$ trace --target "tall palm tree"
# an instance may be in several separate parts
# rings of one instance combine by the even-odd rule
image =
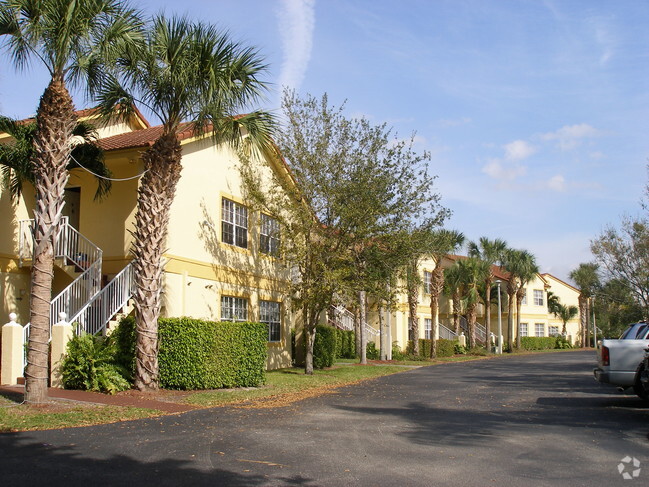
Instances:
[[[229,36],[206,24],[192,22],[185,18],[157,16],[147,33],[144,48],[130,50],[119,61],[118,75],[99,89],[100,106],[106,113],[118,106],[133,107],[136,102],[149,108],[162,121],[162,134],[142,156],[146,171],[139,187],[133,248],[136,290],[135,294],[137,331],[137,359],[135,385],[139,390],[158,389],[157,322],[160,312],[161,281],[163,269],[162,256],[165,246],[170,209],[182,168],[182,153],[178,132],[190,128],[197,134],[211,135],[216,142],[226,142],[236,147],[245,140],[246,144],[241,149],[272,150],[271,137],[273,119],[267,112],[258,111],[239,116],[240,111],[257,102],[266,87],[259,77],[267,69],[257,51],[232,41]]]
[[[474,257],[461,260],[456,263],[458,270],[461,293],[461,298],[464,310],[465,309],[469,332],[469,348],[476,347],[476,332],[477,308],[481,300],[481,293],[480,286],[485,282],[485,277],[489,272],[489,267],[486,262]]]
[[[428,254],[435,260],[436,264],[431,274],[430,295],[431,318],[432,322],[431,345],[431,358],[436,357],[437,351],[437,344],[435,338],[437,336],[438,322],[439,297],[443,291],[444,283],[444,279],[443,258],[447,255],[455,252],[464,244],[465,236],[461,232],[453,230],[440,229],[433,232]]]
[[[581,263],[578,267],[571,272],[569,276],[576,284],[580,291],[578,301],[580,320],[580,338],[582,347],[587,347],[587,340],[589,323],[590,309],[589,303],[591,298],[600,284],[598,273],[598,265],[595,263]]]
[[[491,289],[495,278],[492,267],[493,265],[502,263],[504,253],[507,248],[507,243],[501,239],[497,239],[491,240],[486,237],[481,237],[477,243],[471,241],[468,245],[468,254],[469,256],[478,258],[487,264],[488,270],[484,282],[484,290],[483,297],[485,305],[485,324],[487,340],[490,341],[491,331]],[[491,348],[487,342],[487,350],[489,353]]]
[[[34,147],[33,142],[37,127],[35,122],[22,123],[7,117],[0,116],[0,131],[13,137],[12,143],[0,145],[0,164],[2,171],[2,184],[9,189],[12,201],[17,202],[21,195],[23,186],[27,182],[35,185],[35,178],[32,162],[34,155]],[[80,142],[74,145],[71,152],[71,157],[66,168],[68,172],[81,167],[88,169],[95,175],[97,182],[97,189],[95,193],[95,200],[99,200],[109,192],[111,187],[111,172],[104,163],[104,155],[102,150],[96,143],[96,132],[94,127],[86,122],[78,122],[73,131],[72,136],[80,138]]]
[[[4,39],[13,63],[19,69],[26,67],[32,59],[38,60],[49,72],[50,80],[40,100],[36,116],[37,130],[34,136],[34,150],[32,162],[36,194],[36,206],[34,212],[34,236],[35,244],[31,280],[30,321],[31,326],[27,357],[25,396],[26,402],[44,402],[47,397],[49,321],[49,309],[53,271],[53,248],[62,213],[64,190],[69,175],[66,170],[72,148],[71,138],[76,122],[74,106],[67,85],[83,80],[91,87],[103,75],[101,59],[112,55],[127,44],[137,39],[140,25],[137,14],[120,0],[5,0],[0,2],[0,36]]]
[[[514,311],[514,307],[516,307],[517,316],[516,321],[516,327],[520,330],[520,309],[524,295],[524,285],[533,278],[538,271],[535,261],[534,256],[525,250],[509,249],[504,253],[503,267],[509,274],[507,285],[508,305],[508,323],[507,340],[510,351],[513,349]],[[520,331],[516,333],[517,346],[520,346]]]
[[[459,267],[457,263],[444,270],[444,292],[452,301],[452,313],[453,329],[457,336],[460,332],[460,319],[462,312],[462,303],[461,299],[462,295],[462,276]]]
[[[561,304],[559,297],[551,291],[547,291],[547,307],[548,311],[556,316]]]

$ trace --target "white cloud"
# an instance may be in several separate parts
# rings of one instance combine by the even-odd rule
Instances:
[[[283,48],[283,60],[279,80],[280,87],[287,86],[298,90],[304,78],[311,56],[313,34],[315,27],[315,0],[281,0],[281,7],[277,13]]]
[[[551,141],[556,141],[559,148],[563,151],[573,149],[580,145],[582,139],[599,137],[603,134],[601,131],[585,123],[577,124],[578,125],[565,126],[554,132],[544,134],[540,135],[542,140]]]
[[[547,187],[551,190],[558,192],[564,192],[566,189],[566,183],[565,178],[561,175],[554,175],[547,183]]]
[[[472,118],[467,117],[456,119],[442,119],[437,122],[438,126],[443,128],[450,127],[454,127],[469,124],[472,122]]]
[[[518,161],[523,160],[529,157],[536,152],[536,148],[526,142],[522,140],[516,140],[504,146],[505,152],[505,159],[512,161]]]
[[[483,166],[482,171],[484,173],[495,179],[503,181],[512,181],[518,177],[524,175],[526,171],[526,167],[516,164],[508,163],[496,158],[488,160],[488,163]]]

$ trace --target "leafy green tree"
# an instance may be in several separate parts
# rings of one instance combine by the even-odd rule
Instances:
[[[597,292],[594,301],[594,312],[597,317],[597,325],[601,332],[603,338],[617,338],[629,324],[643,319],[644,311],[632,294],[626,281],[617,279],[611,279],[601,285]]]
[[[243,175],[249,198],[266,211],[276,216],[286,234],[292,237],[283,240],[282,254],[288,268],[295,271],[292,289],[293,305],[302,312],[306,349],[305,373],[313,373],[313,344],[319,316],[330,306],[336,296],[353,296],[387,285],[380,273],[370,272],[368,249],[379,253],[384,250],[376,244],[389,236],[405,232],[424,221],[433,226],[441,222],[448,212],[439,206],[439,196],[433,189],[434,178],[428,175],[425,163],[429,158],[428,154],[418,154],[412,149],[413,139],[398,140],[385,125],[374,126],[364,119],[349,119],[342,114],[344,107],[330,107],[326,95],[319,99],[311,96],[301,98],[291,91],[285,91],[283,99],[284,129],[277,134],[277,145],[290,170],[292,179],[263,180],[253,166],[244,166]]]
[[[558,310],[561,303],[559,297],[551,291],[547,291],[547,308],[549,312],[556,315]]]
[[[25,402],[41,403],[47,399],[48,364],[49,316],[53,272],[55,239],[60,222],[64,198],[64,191],[68,178],[67,168],[73,146],[71,138],[77,122],[73,103],[67,85],[84,81],[90,88],[103,78],[102,61],[113,56],[127,45],[138,41],[141,24],[138,15],[126,3],[115,0],[2,0],[0,4],[0,36],[4,41],[12,62],[18,69],[25,69],[34,58],[47,69],[50,75],[49,83],[41,97],[36,116],[37,129],[33,138],[34,149],[31,164],[35,182],[36,202],[34,213],[34,238],[35,242],[31,281],[30,319],[31,325],[27,356]]]
[[[458,261],[454,264],[457,269],[462,305],[466,313],[469,337],[469,347],[472,348],[477,345],[476,336],[477,308],[481,301],[481,288],[490,270],[488,263],[475,257],[470,257]],[[487,340],[490,338],[487,334]]]
[[[481,237],[477,243],[471,241],[468,246],[468,252],[469,256],[478,258],[487,264],[488,268],[484,282],[484,289],[482,297],[485,304],[485,324],[487,340],[490,340],[491,332],[491,294],[492,288],[495,278],[492,267],[494,265],[502,263],[504,253],[507,248],[507,243],[501,239],[497,239],[491,240],[486,237]],[[487,351],[490,352],[490,347],[487,345]]]
[[[524,285],[532,279],[538,271],[534,256],[529,252],[525,250],[507,249],[504,254],[503,267],[509,274],[507,285],[508,305],[508,325],[507,340],[510,350],[513,350],[514,310],[516,306],[516,339],[517,347],[520,347],[520,311],[524,294]]]
[[[250,155],[250,150],[267,151],[272,150],[271,135],[274,125],[271,115],[262,111],[252,111],[245,115],[238,114],[258,101],[266,86],[259,78],[267,68],[256,50],[232,41],[228,33],[220,32],[212,26],[182,18],[156,16],[147,32],[143,47],[124,51],[117,64],[120,70],[109,81],[96,88],[103,112],[110,113],[117,107],[124,107],[121,113],[126,115],[138,103],[148,107],[162,123],[162,131],[155,143],[141,155],[146,171],[139,186],[133,247],[136,290],[135,299],[137,330],[137,359],[135,386],[141,390],[156,390],[159,382],[157,321],[160,313],[161,280],[163,270],[162,255],[165,248],[170,209],[182,167],[182,151],[178,134],[185,129],[211,136],[216,143],[226,143]]]
[[[562,320],[563,325],[562,330],[562,334],[566,335],[567,331],[567,322],[571,320],[576,317],[579,311],[577,306],[571,305],[567,306],[561,303],[559,303],[552,312],[556,317]]]
[[[22,194],[22,188],[25,183],[35,184],[35,178],[32,164],[34,148],[33,142],[37,127],[36,122],[22,123],[6,117],[0,116],[0,131],[12,136],[12,143],[0,145],[0,166],[2,166],[2,184],[9,189],[12,200],[16,203]],[[104,153],[96,143],[96,134],[95,129],[92,125],[85,122],[78,122],[73,131],[72,136],[80,138],[81,142],[74,145],[69,163],[66,168],[68,172],[81,167],[88,169],[94,174],[97,180],[97,188],[94,199],[99,200],[109,192],[111,187],[111,172],[104,163]]]
[[[590,318],[590,299],[594,294],[600,285],[600,281],[598,273],[598,265],[595,263],[581,263],[577,268],[572,271],[569,276],[576,284],[580,291],[578,301],[580,320],[580,332],[581,346],[586,348],[588,333]]]
[[[462,282],[463,276],[461,275],[459,266],[454,264],[451,267],[444,269],[444,294],[452,300],[453,331],[458,335],[460,334],[460,320],[463,310],[461,298],[462,298]]]

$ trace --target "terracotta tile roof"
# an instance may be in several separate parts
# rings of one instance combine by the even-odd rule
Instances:
[[[510,277],[510,273],[506,271],[501,267],[496,265],[491,265],[491,269],[496,279],[500,279],[506,281],[508,281]],[[468,258],[467,256],[457,255],[452,255],[450,254],[445,256],[448,259],[454,262]]]
[[[162,133],[163,128],[162,124],[157,126],[116,135],[100,139],[98,143],[101,148],[106,151],[134,148],[150,147],[159,138]],[[178,135],[179,140],[183,140],[194,136],[194,131],[190,128],[188,122],[181,125]]]

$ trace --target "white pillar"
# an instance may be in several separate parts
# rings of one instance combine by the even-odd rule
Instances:
[[[59,315],[59,321],[52,326],[51,350],[50,361],[50,368],[51,372],[50,381],[52,387],[62,388],[60,365],[66,352],[68,342],[73,338],[74,334],[72,325],[66,321],[67,317],[62,311]]]
[[[14,312],[9,315],[10,321],[2,327],[2,339],[1,343],[2,349],[2,356],[0,384],[7,385],[16,385],[19,378],[23,377],[24,369],[24,346],[23,327],[15,321],[17,316]]]
[[[459,345],[462,347],[466,347],[467,342],[467,338],[462,331],[458,337],[458,339]]]

